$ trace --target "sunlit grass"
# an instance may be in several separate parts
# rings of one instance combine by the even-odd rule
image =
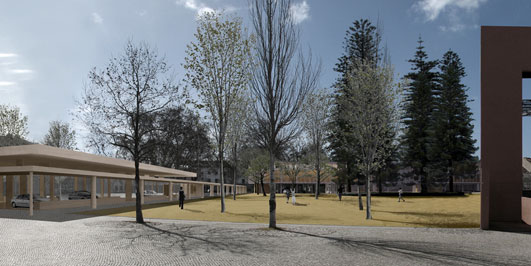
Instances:
[[[335,225],[368,226],[434,227],[450,227],[454,228],[467,227],[479,227],[480,217],[480,196],[476,195],[444,197],[406,197],[404,202],[399,203],[395,197],[372,197],[372,220],[365,220],[366,212],[359,210],[357,197],[343,197],[343,201],[339,201],[335,195],[323,195],[316,201],[312,195],[297,195],[297,205],[287,204],[285,196],[277,194],[277,224],[312,224]],[[265,197],[254,194],[239,195],[235,202],[230,196],[226,200],[226,213],[220,213],[220,198],[189,202],[185,204],[184,210],[179,209],[177,203],[171,203],[144,205],[144,218],[180,219],[193,220],[256,223],[268,223],[269,195]],[[135,217],[134,207],[123,208],[100,210],[86,212],[82,214],[93,215],[105,215]],[[364,208],[366,202],[363,197]]]

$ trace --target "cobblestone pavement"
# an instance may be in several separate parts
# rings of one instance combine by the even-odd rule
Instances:
[[[484,231],[477,229],[447,229],[356,227],[300,225],[281,225],[282,230],[268,230],[263,224],[244,224],[150,219],[146,225],[135,224],[132,219],[121,217],[92,217],[61,222],[0,218],[0,265],[232,265],[441,265],[529,265],[531,261],[531,235],[525,234]]]

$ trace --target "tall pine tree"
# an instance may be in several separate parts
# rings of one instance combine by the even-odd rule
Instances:
[[[432,130],[434,142],[430,149],[430,175],[434,178],[448,182],[450,192],[454,192],[454,176],[456,171],[461,165],[474,164],[473,155],[476,150],[474,145],[476,141],[472,138],[473,128],[470,109],[467,105],[468,100],[466,92],[467,88],[461,83],[461,79],[467,75],[458,55],[454,52],[450,50],[444,54],[440,66],[439,89],[439,93],[437,98],[433,115],[433,123]]]
[[[344,103],[351,97],[348,87],[348,75],[350,75],[356,64],[363,61],[370,62],[376,66],[380,62],[381,54],[380,42],[381,38],[378,27],[372,25],[370,21],[366,19],[355,20],[346,33],[344,44],[344,54],[339,58],[334,71],[339,72],[339,77],[337,81],[334,85],[335,91],[335,105],[332,111],[331,127],[329,138],[333,158],[338,164],[340,179],[347,181],[347,191],[350,192],[352,179],[358,175],[355,169],[354,164],[356,156],[355,152],[347,148],[352,141],[349,136],[349,132],[351,132],[351,127],[341,114],[345,112],[347,108]],[[359,202],[361,211],[363,208],[361,200]],[[358,185],[360,180],[358,177]]]
[[[438,65],[438,61],[429,61],[423,45],[423,40],[419,37],[417,49],[414,58],[408,61],[413,64],[412,71],[405,76],[410,82],[405,92],[405,111],[404,118],[405,130],[403,138],[403,164],[412,168],[414,176],[420,180],[421,184],[421,193],[428,193],[428,181],[427,168],[429,165],[429,152],[431,143],[433,143],[433,137],[430,131],[432,122],[435,99],[437,92],[437,74],[433,69]]]

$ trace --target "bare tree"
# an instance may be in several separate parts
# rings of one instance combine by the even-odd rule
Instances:
[[[276,228],[276,215],[275,182],[274,174],[275,156],[280,146],[286,143],[296,135],[299,130],[293,123],[299,115],[305,96],[316,86],[319,73],[319,69],[312,66],[311,55],[306,61],[300,52],[298,56],[298,63],[295,56],[299,47],[299,35],[292,16],[290,0],[254,0],[251,5],[251,16],[257,42],[255,48],[255,66],[253,70],[253,78],[251,84],[252,98],[256,99],[255,110],[257,121],[256,127],[261,134],[260,140],[262,146],[268,150],[270,158],[269,165],[270,176],[269,223],[269,228]]]
[[[51,146],[56,147],[72,150],[76,148],[76,132],[71,128],[70,124],[66,122],[56,121],[51,121],[48,133],[44,136],[43,140],[43,144]]]
[[[251,102],[248,94],[244,92],[240,97],[235,103],[233,109],[233,114],[229,118],[227,125],[227,143],[232,154],[233,175],[233,200],[236,200],[236,193],[234,193],[236,190],[236,183],[238,172],[239,167],[238,154],[242,146],[240,145],[244,138],[248,127],[250,123]]]
[[[141,204],[141,197],[139,173],[139,167],[140,161],[144,160],[154,143],[148,141],[149,134],[158,129],[152,126],[152,114],[165,108],[175,101],[178,89],[169,73],[170,69],[163,58],[159,57],[156,51],[144,43],[136,45],[130,41],[125,45],[124,54],[118,57],[112,57],[108,65],[103,70],[93,69],[89,75],[89,84],[85,87],[79,109],[78,118],[82,120],[93,136],[102,141],[108,143],[122,151],[126,151],[134,160],[135,170],[136,205],[136,223],[144,223]]]
[[[301,123],[309,139],[310,145],[313,149],[313,161],[316,173],[316,184],[315,199],[318,199],[319,195],[319,190],[321,179],[321,155],[324,149],[326,132],[329,122],[333,100],[330,94],[323,89],[310,94],[303,107],[304,112],[301,121]]]
[[[224,188],[224,173],[223,168],[226,136],[228,123],[234,113],[233,109],[236,102],[240,100],[242,92],[247,89],[250,73],[250,40],[246,37],[242,28],[242,22],[240,18],[229,19],[220,14],[208,12],[199,17],[197,30],[195,34],[196,42],[191,42],[187,49],[184,67],[187,71],[186,81],[199,92],[202,103],[210,114],[214,128],[217,144],[221,187]],[[225,189],[221,190],[221,212],[225,212]]]
[[[374,172],[384,165],[389,151],[383,144],[391,141],[395,134],[389,134],[389,130],[398,131],[399,117],[399,105],[400,95],[399,84],[394,83],[393,76],[393,70],[391,66],[387,65],[376,67],[365,61],[356,65],[352,72],[356,74],[348,76],[348,89],[351,96],[347,103],[349,108],[343,114],[351,129],[351,137],[354,141],[355,148],[359,153],[356,164],[357,167],[366,179],[367,196],[366,197],[366,219],[372,219],[371,210],[371,179]]]

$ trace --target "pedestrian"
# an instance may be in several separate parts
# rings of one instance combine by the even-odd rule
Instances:
[[[296,205],[295,190],[293,187],[291,190],[292,200],[292,204],[295,205]]]
[[[405,202],[405,201],[402,196],[402,192],[403,193],[401,186],[398,191],[398,202],[402,201],[401,200]]]
[[[286,194],[287,199],[286,203],[289,203],[290,191],[288,189],[284,189],[284,193]]]
[[[179,206],[182,210],[184,206],[185,195],[182,187],[180,187],[179,196]]]
[[[341,201],[342,197],[343,189],[343,185],[341,185],[338,187],[337,194],[338,192],[339,201]]]

